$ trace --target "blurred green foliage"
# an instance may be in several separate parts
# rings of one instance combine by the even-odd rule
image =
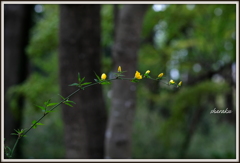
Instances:
[[[224,77],[215,81],[213,77],[200,79],[198,77],[211,70],[218,72],[220,67],[230,63],[235,63],[236,55],[236,5],[213,5],[173,5],[161,5],[161,11],[155,11],[156,6],[151,6],[145,16],[142,34],[142,41],[139,52],[139,70],[142,74],[147,70],[151,71],[150,76],[156,78],[159,73],[163,72],[165,79],[183,80],[183,87],[179,89],[174,89],[162,83],[158,85],[144,81],[137,84],[137,93],[138,99],[133,131],[132,157],[140,159],[155,159],[196,158],[236,158],[235,135],[235,126],[226,120],[227,115],[209,114],[213,108],[224,109],[228,107],[225,100],[226,94],[230,92],[235,96],[235,91]],[[23,94],[26,100],[23,123],[23,129],[30,125],[31,121],[38,118],[42,111],[34,105],[40,105],[49,98],[53,102],[59,102],[58,71],[58,47],[59,5],[43,5],[43,13],[36,13],[35,18],[36,24],[31,31],[31,37],[29,45],[26,50],[31,64],[31,74],[24,84],[12,87],[7,94],[12,99],[11,105],[17,105],[16,99]],[[23,152],[25,158],[64,158],[63,127],[60,108],[42,121],[43,125],[30,132],[24,140]],[[111,47],[113,43],[113,5],[102,5],[101,16],[102,38],[102,71],[106,73],[111,71]],[[104,94],[108,107],[110,102],[111,86],[104,86]],[[195,82],[190,85],[187,84],[192,78]],[[229,110],[237,110],[235,106]],[[191,134],[191,127],[195,128]],[[190,132],[191,137],[187,137]]]
[[[110,72],[112,67],[112,60],[111,56],[113,43],[114,33],[114,16],[113,11],[114,13],[114,9],[113,5],[107,4],[101,6],[101,37],[102,55],[102,72]]]
[[[22,95],[25,99],[25,108],[23,114],[23,121],[22,128],[29,128],[33,120],[37,120],[44,113],[35,105],[43,105],[43,103],[49,99],[53,102],[60,102],[59,93],[58,68],[58,54],[57,56],[58,43],[59,5],[42,5],[43,9],[43,13],[35,13],[34,18],[35,24],[30,33],[30,40],[26,50],[30,64],[29,68],[30,74],[26,81],[22,85],[13,86],[8,92],[8,97],[11,98],[11,104],[12,108],[17,108],[17,99]],[[23,158],[50,158],[63,158],[64,153],[63,130],[60,107],[55,112],[47,116],[41,123],[46,124],[28,133],[27,137],[23,139]]]
[[[183,86],[180,90],[170,89],[163,84],[152,87],[153,83],[142,83],[138,91],[139,106],[136,117],[133,136],[133,158],[161,158],[165,159],[170,158],[190,158],[194,159],[207,158],[236,158],[235,133],[235,125],[226,121],[229,115],[214,115],[209,113],[213,108],[224,109],[228,108],[225,98],[227,93],[235,94],[236,90],[232,88],[231,84],[228,79],[224,78],[219,68],[230,63],[234,64],[236,57],[236,42],[235,38],[236,30],[236,5],[163,5],[162,10],[157,12],[151,8],[146,15],[143,26],[142,39],[154,36],[153,40],[149,39],[145,40],[140,49],[139,58],[139,69],[143,72],[148,69],[151,70],[151,76],[156,77],[159,73],[164,72],[167,79],[183,80]],[[223,78],[216,81],[216,76],[210,76],[206,75],[209,71],[214,71]],[[154,104],[152,109],[147,107],[150,103]],[[234,107],[230,109],[235,111],[237,106],[233,105]],[[174,68],[178,73],[171,73]],[[188,86],[190,80],[195,81]],[[230,68],[227,73],[232,73]],[[200,76],[204,76],[201,80]]]

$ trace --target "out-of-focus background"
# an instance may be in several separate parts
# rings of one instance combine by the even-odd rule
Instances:
[[[113,73],[119,65],[129,78],[133,77],[136,70],[144,74],[147,69],[151,71],[150,76],[156,78],[158,74],[163,72],[167,83],[171,78],[177,82],[184,81],[180,89],[150,80],[143,80],[137,83],[114,81],[111,85],[96,85],[79,92],[73,99],[77,104],[72,107],[62,105],[41,121],[44,125],[30,131],[26,138],[20,139],[14,158],[39,159],[94,158],[170,159],[236,159],[236,4],[195,4],[119,5],[108,4],[96,5],[64,5],[50,4],[24,5],[4,4],[4,131],[5,143],[11,147],[16,138],[10,134],[17,128],[22,129],[28,128],[32,122],[42,115],[42,111],[35,105],[41,105],[50,98],[52,102],[59,102],[61,97],[57,95],[67,96],[77,88],[67,86],[77,81],[77,72],[88,81],[94,82],[94,71],[98,74],[105,73],[111,78]],[[219,114],[209,114],[213,109],[231,111],[231,113]]]

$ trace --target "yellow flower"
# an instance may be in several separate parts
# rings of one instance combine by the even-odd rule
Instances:
[[[177,86],[180,87],[182,85],[182,81],[180,81]]]
[[[170,80],[169,83],[170,84],[175,84],[174,80]]]
[[[149,74],[150,72],[150,70],[147,70],[145,74]]]
[[[137,79],[142,79],[142,75],[137,71],[136,70],[135,77]]]
[[[108,77],[107,76],[104,72],[101,76],[101,79],[104,80]]]
[[[164,74],[165,73],[160,73],[158,76],[158,78],[161,78]]]
[[[118,72],[121,72],[121,66],[118,67]]]

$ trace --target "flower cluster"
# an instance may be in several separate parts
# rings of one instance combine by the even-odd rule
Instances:
[[[138,71],[136,71],[134,76],[135,77],[131,78],[131,82],[137,83],[140,80],[144,78],[146,78],[159,81],[163,79],[164,73],[160,73],[155,79],[153,78],[149,75],[151,71],[149,70],[147,70],[143,75]],[[104,72],[101,76],[101,79],[96,75],[98,77],[98,81],[97,79],[94,80],[100,83],[101,84],[109,84],[111,83],[106,80],[107,78],[107,76]],[[125,76],[121,74],[126,71],[122,71],[121,66],[119,66],[117,70],[117,73],[113,73],[117,76],[116,77],[115,79],[121,79],[123,80],[128,78],[122,78],[122,76]],[[170,85],[174,85],[178,88],[182,86],[182,81],[180,81],[177,85],[175,81],[171,79],[168,83],[165,84]]]

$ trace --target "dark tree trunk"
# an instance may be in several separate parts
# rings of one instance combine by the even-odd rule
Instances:
[[[115,81],[112,85],[112,90],[111,111],[107,129],[105,137],[106,144],[105,149],[105,158],[118,159],[127,158],[131,158],[131,141],[132,125],[135,111],[136,99],[136,84],[129,81]],[[125,73],[126,77],[133,78],[137,68],[137,52],[139,47],[141,30],[144,14],[148,7],[148,5],[124,5],[119,14],[117,31],[116,32],[115,44],[113,50],[114,71],[116,72],[118,66],[121,66],[123,71],[126,70],[127,72]]]
[[[114,12],[113,10],[114,18],[114,25],[113,38],[115,41],[116,37],[116,33],[118,25],[117,22],[118,24],[117,20],[118,22],[119,10],[119,5],[118,4],[114,4]]]
[[[59,58],[60,62],[60,80],[61,94],[66,97],[75,90],[78,88],[74,87],[68,87],[69,84],[77,82],[77,74],[80,73],[81,77],[86,77],[85,81],[91,81],[95,78],[94,71],[100,75],[100,23],[100,5],[60,5],[60,54]],[[70,99],[77,103],[72,108],[66,105],[62,106],[64,124],[65,126],[65,134],[66,158],[80,158],[91,159],[96,158],[101,159],[104,155],[104,136],[106,125],[106,114],[105,105],[103,97],[101,85],[94,85],[96,86],[89,87],[84,90],[79,92]]]
[[[32,5],[9,4],[5,4],[4,7],[4,96],[10,87],[22,83],[26,78],[28,73],[27,68],[28,70],[28,61],[27,57],[25,53],[25,48],[27,44],[28,40],[28,36],[31,25],[31,14],[33,7]],[[6,99],[6,95],[4,98],[4,138],[6,138],[6,145],[10,146],[14,145],[12,143],[17,139],[9,134],[14,133],[14,129],[20,129],[22,121],[23,98],[19,96],[18,103],[18,108],[10,108],[9,99]],[[17,146],[15,153],[15,158],[20,158],[21,156],[20,151]],[[15,109],[15,112],[11,111]]]

